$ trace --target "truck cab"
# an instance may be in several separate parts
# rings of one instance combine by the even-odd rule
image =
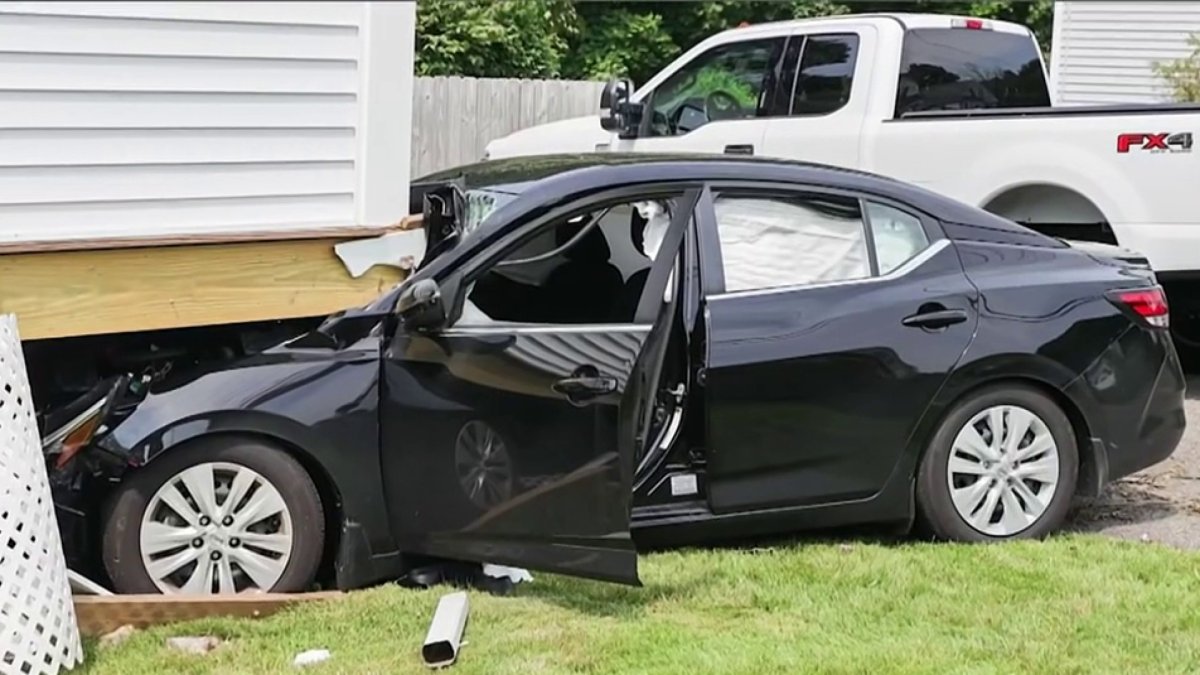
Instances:
[[[710,37],[675,60],[634,93],[629,82],[610,82],[597,115],[530,128],[492,142],[487,149],[488,158],[570,151],[698,152],[769,156],[864,170],[914,183],[1053,236],[1120,246],[1145,256],[1172,299],[1174,335],[1200,351],[1200,218],[1187,198],[1199,173],[1192,136],[1200,127],[1200,105],[1053,106],[1040,47],[1028,28],[1012,23],[946,15],[882,14],[833,17],[740,27]]]
[[[523,131],[495,141],[487,149],[491,158],[546,151],[548,134],[577,151],[701,152],[774,155],[856,168],[872,164],[872,154],[863,141],[866,124],[891,120],[911,111],[1049,106],[1049,92],[1040,51],[1030,30],[1017,24],[947,16],[890,14],[851,16],[767,24],[733,29],[708,38],[675,60],[629,97],[624,114],[608,112],[610,133],[593,117],[574,119]]]

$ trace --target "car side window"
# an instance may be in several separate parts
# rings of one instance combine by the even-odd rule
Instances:
[[[766,289],[865,278],[871,276],[864,221],[859,200],[853,198],[818,194],[777,194],[722,192],[716,196],[714,203],[726,291]]]
[[[929,245],[929,239],[919,218],[913,215],[890,206],[874,202],[866,202],[867,215],[871,230],[879,274],[887,274],[906,262]]]
[[[485,326],[500,323],[545,324],[631,324],[652,264],[679,200],[671,195],[641,198],[597,207],[546,223],[468,280],[462,313],[455,327]]]
[[[853,34],[809,36],[805,41],[791,97],[791,115],[796,116],[829,114],[845,106],[850,96],[859,43],[858,36]]]
[[[683,135],[713,121],[744,119],[764,116],[765,101],[774,86],[773,74],[785,41],[783,36],[718,45],[696,57],[662,82],[649,97],[649,136],[664,136]]]

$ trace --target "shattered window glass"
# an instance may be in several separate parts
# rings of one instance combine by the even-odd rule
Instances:
[[[466,194],[466,200],[467,204],[465,222],[462,228],[462,232],[464,236],[473,232],[492,213],[501,206],[515,198],[515,195],[487,190],[469,190]]]
[[[715,205],[724,271],[726,291],[737,291],[801,285],[870,277],[870,269],[861,210],[857,200],[830,196],[777,196],[724,194],[717,198]]]

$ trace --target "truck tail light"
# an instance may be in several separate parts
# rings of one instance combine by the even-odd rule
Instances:
[[[970,18],[965,19],[957,18],[952,20],[951,25],[954,28],[962,28],[972,30],[992,30],[991,22],[982,19]]]
[[[1163,289],[1158,285],[1151,288],[1139,289],[1127,289],[1111,291],[1107,294],[1109,299],[1120,307],[1135,315],[1149,325],[1158,328],[1169,328],[1169,306]]]

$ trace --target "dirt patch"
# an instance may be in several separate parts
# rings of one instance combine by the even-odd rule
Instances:
[[[1182,548],[1200,550],[1200,374],[1192,373],[1188,379],[1188,394],[1185,406],[1189,426],[1178,448],[1169,459],[1144,471],[1112,483],[1098,499],[1077,509],[1071,518],[1070,528],[1081,531],[1098,532],[1125,539],[1157,542]]]

